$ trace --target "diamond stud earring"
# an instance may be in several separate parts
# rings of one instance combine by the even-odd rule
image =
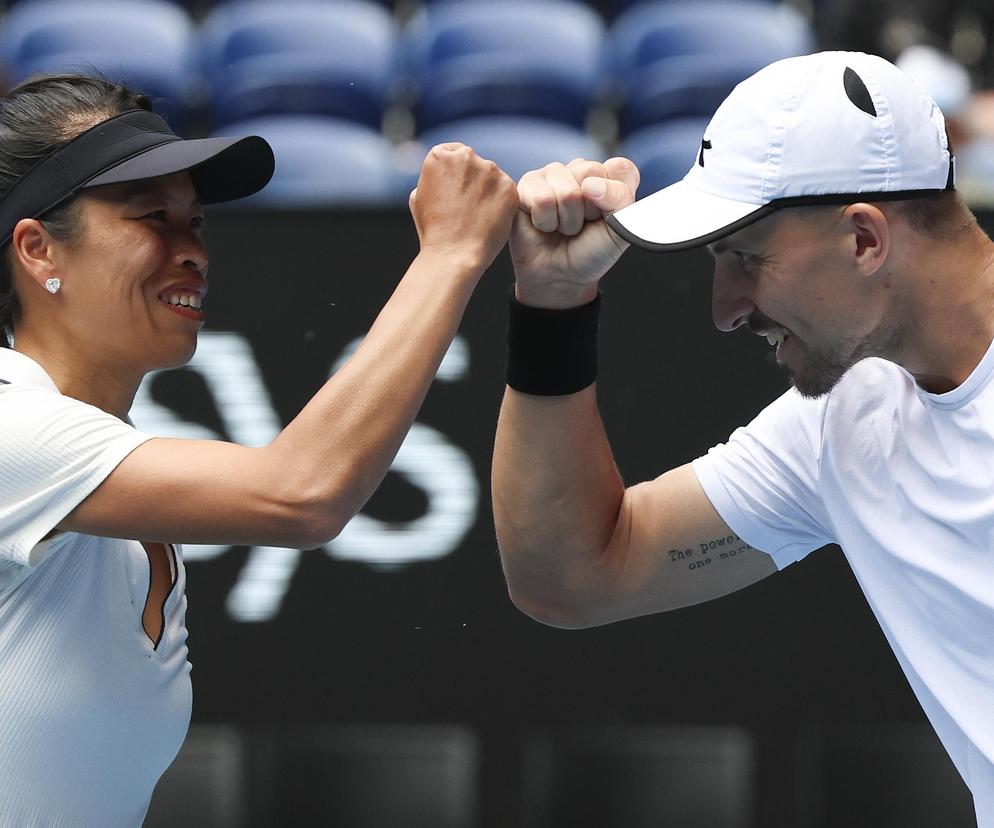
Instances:
[[[48,279],[45,284],[46,289],[53,295],[59,291],[61,287],[61,281],[58,277],[54,277]]]

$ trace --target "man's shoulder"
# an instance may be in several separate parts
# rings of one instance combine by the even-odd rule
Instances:
[[[871,357],[860,361],[847,371],[829,395],[830,408],[842,407],[847,408],[855,407],[862,408],[868,405],[877,405],[889,402],[897,404],[908,395],[916,395],[916,385],[912,376],[897,364],[881,358]]]

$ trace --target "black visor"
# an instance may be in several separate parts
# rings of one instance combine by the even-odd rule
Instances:
[[[175,135],[161,116],[137,108],[104,121],[84,132],[41,161],[15,183],[0,202],[0,247],[9,242],[15,225],[23,218],[38,218],[84,188],[150,178],[189,170],[200,200],[204,205],[233,200],[258,192],[269,182],[274,170],[274,155],[268,143],[259,136],[235,138],[224,137],[184,140]]]

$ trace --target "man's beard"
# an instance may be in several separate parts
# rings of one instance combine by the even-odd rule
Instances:
[[[801,395],[807,398],[817,398],[829,393],[852,366],[863,359],[876,356],[883,357],[896,352],[901,337],[894,329],[883,332],[877,330],[861,341],[843,343],[833,347],[811,348],[805,342],[802,346],[802,364],[799,371],[795,372],[785,365],[780,366],[785,369],[792,384]]]
[[[805,347],[803,364],[797,373],[785,365],[780,366],[785,369],[794,388],[803,396],[809,398],[817,398],[829,393],[841,379],[846,372],[857,360],[847,358],[834,349],[809,350]]]

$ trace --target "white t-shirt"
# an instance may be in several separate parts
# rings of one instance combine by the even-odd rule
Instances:
[[[0,826],[140,826],[156,782],[180,749],[188,727],[192,702],[185,622],[185,575],[179,546],[173,549],[174,584],[164,606],[165,624],[157,648],[141,626],[150,578],[148,557],[140,542],[67,533],[41,540],[135,448],[151,438],[106,412],[61,394],[39,364],[17,352],[0,347],[0,560]]]
[[[781,569],[827,543],[839,543],[884,633],[932,725],[973,794],[980,828],[994,827],[994,381],[994,345],[963,384],[947,394],[928,394],[901,367],[880,359],[866,359],[852,368],[829,395],[812,401],[791,390],[766,408],[749,426],[736,430],[727,442],[693,463],[707,496],[730,528],[753,547],[768,552]]]

